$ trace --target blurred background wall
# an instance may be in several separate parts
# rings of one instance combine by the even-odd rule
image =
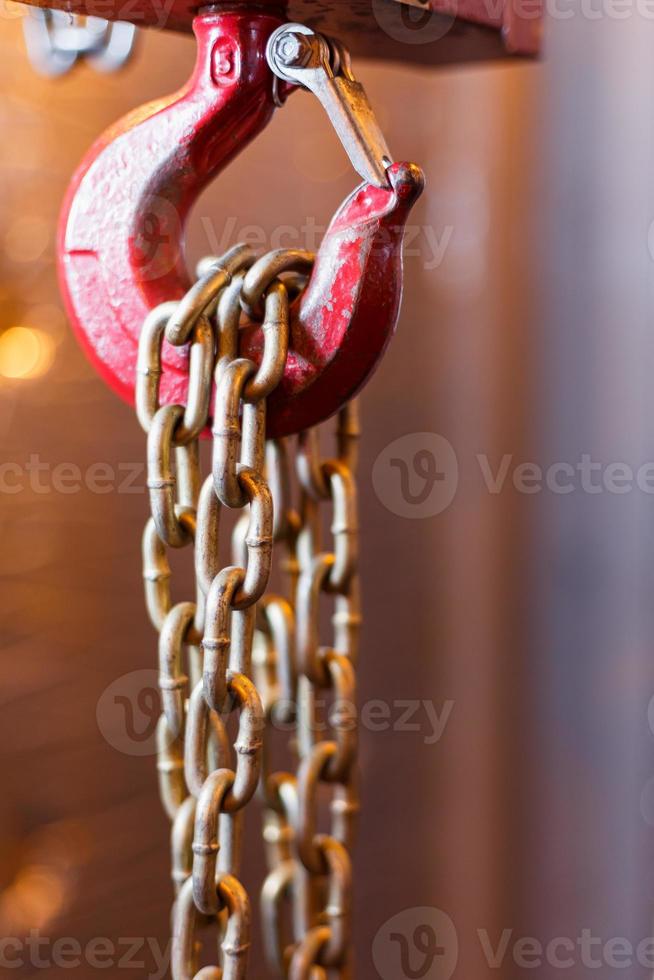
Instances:
[[[587,444],[618,459],[647,402],[642,329],[648,307],[647,204],[641,205],[645,244],[632,239],[629,221],[615,238],[614,188],[619,214],[637,212],[650,149],[637,138],[647,119],[649,73],[625,79],[634,40],[624,29],[622,56],[612,62],[611,83],[594,95],[592,55],[582,78],[569,51],[550,67],[519,62],[433,71],[370,62],[357,65],[396,157],[419,161],[429,185],[413,217],[402,322],[388,356],[362,397],[361,517],[365,624],[359,697],[389,705],[393,724],[362,729],[362,819],[356,862],[357,974],[367,980],[404,980],[389,967],[388,924],[397,915],[410,943],[422,923],[433,922],[446,949],[422,978],[559,975],[545,957],[537,967],[513,945],[523,937],[571,937],[577,951],[572,975],[614,976],[604,959],[598,969],[579,960],[579,930],[643,940],[651,930],[648,857],[651,846],[647,798],[651,635],[632,628],[647,607],[650,564],[635,497],[612,496],[615,533],[597,553],[607,513],[586,511],[587,495],[560,496],[526,491],[512,477],[521,462],[576,459]],[[56,83],[35,76],[23,51],[19,7],[8,7],[0,38],[2,149],[0,168],[0,398],[2,402],[2,629],[0,849],[0,935],[77,939],[148,937],[165,948],[169,917],[168,825],[158,803],[152,733],[154,708],[138,671],[154,671],[157,646],[142,605],[139,535],[148,512],[143,473],[144,439],[131,410],[101,384],[69,333],[56,288],[53,238],[58,209],[72,171],[95,136],[132,106],[172,90],[188,77],[194,54],[191,40],[145,31],[132,65],[118,76],[100,77],[84,67]],[[265,244],[288,225],[285,244],[302,244],[355,184],[349,163],[314,99],[300,93],[198,203],[189,236],[192,258],[263,231]],[[603,325],[607,342],[601,420],[583,367]],[[414,502],[423,486],[413,461],[425,449],[438,461],[439,477],[423,506]],[[617,139],[622,111],[643,99],[628,148]],[[127,696],[138,740],[126,736],[127,711],[108,708],[107,690]],[[108,490],[88,485],[97,463],[116,476]],[[391,457],[405,459],[412,493],[403,495]],[[607,142],[614,152],[599,184],[591,176]],[[161,976],[148,949],[138,953],[142,976]],[[600,255],[588,215],[603,215]],[[255,832],[246,880],[257,882]],[[613,129],[595,130],[611,100]],[[41,976],[33,957],[16,975]],[[252,975],[264,980],[267,970],[255,952]],[[649,971],[634,962],[622,975],[645,977]],[[613,301],[589,305],[601,285]],[[603,665],[599,687],[593,678],[599,650]],[[632,339],[623,358],[618,353],[624,331]],[[630,599],[614,605],[617,582]],[[588,259],[576,277],[577,247]],[[598,566],[611,572],[596,589]],[[620,256],[643,253],[642,266]],[[631,667],[623,669],[627,634]],[[611,448],[601,439],[613,423]],[[400,725],[407,702],[415,713]],[[115,963],[104,976],[124,975]]]

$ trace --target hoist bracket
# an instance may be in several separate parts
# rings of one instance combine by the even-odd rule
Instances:
[[[543,0],[392,0],[289,0],[285,5],[272,0],[262,0],[258,6],[283,19],[303,22],[319,32],[339,37],[356,56],[424,65],[444,65],[502,58],[508,55],[536,55],[540,46]],[[138,26],[190,33],[199,6],[191,0],[25,0],[28,4],[116,20],[128,21]],[[210,10],[232,10],[239,5],[233,1],[211,4]]]

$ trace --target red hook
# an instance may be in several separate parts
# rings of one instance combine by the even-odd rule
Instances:
[[[60,277],[68,313],[83,347],[104,379],[126,400],[133,402],[139,332],[148,313],[162,302],[182,299],[190,284],[184,261],[183,228],[187,214],[203,188],[268,122],[274,110],[273,76],[265,55],[268,38],[282,24],[279,18],[256,11],[201,13],[194,22],[199,52],[192,78],[178,93],[138,108],[108,130],[92,147],[74,177],[63,208],[58,252]],[[395,328],[402,291],[402,240],[408,213],[424,186],[421,170],[412,164],[394,164],[388,169],[389,189],[363,183],[341,206],[324,237],[309,284],[292,311],[290,352],[282,384],[269,399],[267,419],[269,437],[295,433],[329,417],[362,387],[379,360]],[[185,403],[187,379],[186,349],[164,344],[161,403]],[[242,352],[258,361],[262,334],[254,323],[243,332]]]

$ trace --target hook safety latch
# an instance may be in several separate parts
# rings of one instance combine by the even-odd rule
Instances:
[[[390,187],[386,171],[391,162],[390,153],[363,86],[353,74],[349,52],[340,42],[324,36],[301,24],[287,24],[275,31],[269,40],[266,53],[269,65],[279,79],[309,89],[321,102],[355,169],[363,179],[380,187]]]

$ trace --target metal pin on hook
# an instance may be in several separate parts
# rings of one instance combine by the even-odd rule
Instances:
[[[341,44],[317,33],[307,26],[296,23],[283,25],[270,36],[266,54],[270,68],[278,78],[307,89],[314,93],[325,109],[332,124],[355,169],[363,179],[381,188],[388,188],[389,182],[386,171],[392,160],[389,150],[363,86],[355,77],[352,71],[349,53]]]

